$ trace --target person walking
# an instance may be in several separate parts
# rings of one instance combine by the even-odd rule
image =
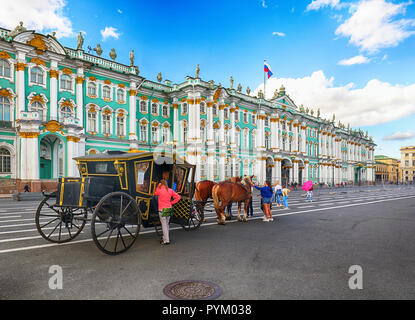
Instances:
[[[290,192],[290,188],[289,190],[286,186],[282,189],[282,192],[283,196],[282,201],[285,207],[285,209],[289,209],[288,204],[288,193]]]
[[[272,213],[270,208],[272,201],[273,191],[271,183],[268,181],[266,181],[263,187],[259,187],[255,185],[254,186],[256,189],[260,191],[264,210],[264,216],[263,221],[267,222],[272,221],[273,221]]]
[[[279,182],[280,181],[277,181],[274,187],[274,189],[273,202],[277,202],[280,207],[282,206],[282,187]]]
[[[310,187],[312,188],[308,190],[306,194],[306,202],[312,202],[313,188],[313,186]]]
[[[165,245],[170,245],[169,236],[169,224],[170,216],[172,215],[173,211],[172,205],[178,202],[181,197],[174,191],[167,186],[167,181],[163,178],[158,185],[155,191],[154,195],[158,196],[158,208],[160,221],[162,226],[163,236],[161,240],[160,239],[160,244]]]

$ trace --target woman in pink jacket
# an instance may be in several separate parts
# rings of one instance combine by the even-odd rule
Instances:
[[[169,224],[170,216],[172,215],[173,211],[172,205],[176,203],[180,200],[180,196],[167,186],[167,183],[165,179],[162,179],[155,191],[154,195],[158,196],[158,208],[161,225],[162,225],[163,237],[160,242],[162,245],[166,245],[170,244],[169,239]]]

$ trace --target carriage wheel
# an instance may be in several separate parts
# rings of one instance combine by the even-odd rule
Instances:
[[[85,225],[87,218],[87,210],[84,208],[78,208],[62,207],[56,206],[55,201],[56,198],[48,196],[44,198],[37,208],[35,219],[36,226],[38,231],[43,238],[51,242],[58,243],[63,243],[68,242],[75,238],[81,232]]]
[[[103,197],[96,206],[91,219],[91,229],[92,237],[97,247],[103,252],[110,255],[116,255],[125,252],[133,245],[137,238],[140,228],[140,220],[139,209],[134,198],[127,194],[122,192],[113,192]]]
[[[202,222],[202,218],[198,210],[196,210],[196,207],[193,203],[191,206],[191,212],[188,221],[188,223],[189,224],[181,226],[187,231],[198,229]]]

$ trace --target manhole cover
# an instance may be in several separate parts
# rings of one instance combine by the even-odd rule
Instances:
[[[185,280],[172,283],[166,286],[163,291],[165,295],[172,299],[193,300],[209,300],[218,298],[222,293],[222,291],[220,287],[213,283],[203,281]]]

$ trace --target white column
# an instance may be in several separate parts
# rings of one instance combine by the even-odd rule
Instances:
[[[39,180],[39,152],[38,139],[39,133],[31,132],[21,132],[21,179],[28,179]]]
[[[301,150],[298,150],[304,155],[306,155],[306,138],[307,140],[306,133],[306,126],[302,124],[301,126],[300,124],[301,131],[301,135],[302,139],[301,141],[302,145],[301,146]]]
[[[77,113],[76,117],[78,118],[81,124],[85,123],[84,122],[83,115],[83,85],[85,78],[84,80],[83,72],[83,68],[78,68],[77,70],[76,85],[76,95]]]
[[[177,103],[177,99],[176,101],[173,101],[173,143],[178,144],[180,139],[179,136],[180,132],[179,115],[179,104]]]
[[[276,118],[274,114],[273,114],[270,121],[271,121],[271,150],[276,153],[278,150],[278,128],[277,123],[279,122],[279,118]]]
[[[59,71],[58,70],[58,65],[57,61],[53,60],[51,60],[51,70],[49,71],[50,79],[50,119],[53,120],[58,120],[58,107],[57,103],[58,89],[57,84]]]
[[[225,154],[220,154],[219,163],[219,180],[221,181],[225,180]]]
[[[295,123],[293,123],[293,128],[294,132],[293,137],[294,135],[293,147],[293,151],[295,151],[300,152],[301,150],[299,149],[298,142],[299,123],[297,122]],[[297,178],[298,180],[298,175]]]
[[[68,162],[67,165],[67,174],[70,178],[71,177],[77,176],[78,172],[76,168],[76,163],[77,162],[72,159],[77,156],[77,151],[78,147],[77,145],[79,140],[80,139],[73,136],[67,136],[67,154],[66,158]]]
[[[130,82],[129,101],[129,112],[128,116],[129,118],[129,132],[130,150],[137,150],[138,148],[137,126],[137,122],[136,103],[137,105],[136,95],[137,91],[136,90],[136,83],[134,82]],[[173,122],[173,126],[174,128],[174,124]]]
[[[309,163],[310,162],[306,161],[304,163],[304,181],[308,181],[309,179]]]
[[[276,180],[279,181],[280,185],[282,183],[281,178],[282,178],[281,175],[281,159],[277,159],[275,160],[276,170]]]
[[[294,166],[293,171],[294,176],[293,178],[293,182],[297,182],[299,185],[300,181],[298,181],[299,175],[299,165],[298,160],[295,160],[294,164],[292,165]]]
[[[20,119],[21,117],[21,112],[25,111],[25,70],[26,68],[25,53],[21,52],[17,52],[17,55],[18,61],[16,64],[16,91],[17,95],[16,102],[16,119]]]
[[[235,112],[236,110],[235,103],[232,103],[230,110],[229,117],[230,115],[230,145],[232,150],[234,150],[236,149],[236,145],[235,134],[236,133],[235,128]]]
[[[220,147],[224,147],[225,145],[224,126],[225,126],[224,121],[224,109],[225,105],[223,101],[222,100],[219,106],[219,119],[220,123],[219,134],[219,145]]]

